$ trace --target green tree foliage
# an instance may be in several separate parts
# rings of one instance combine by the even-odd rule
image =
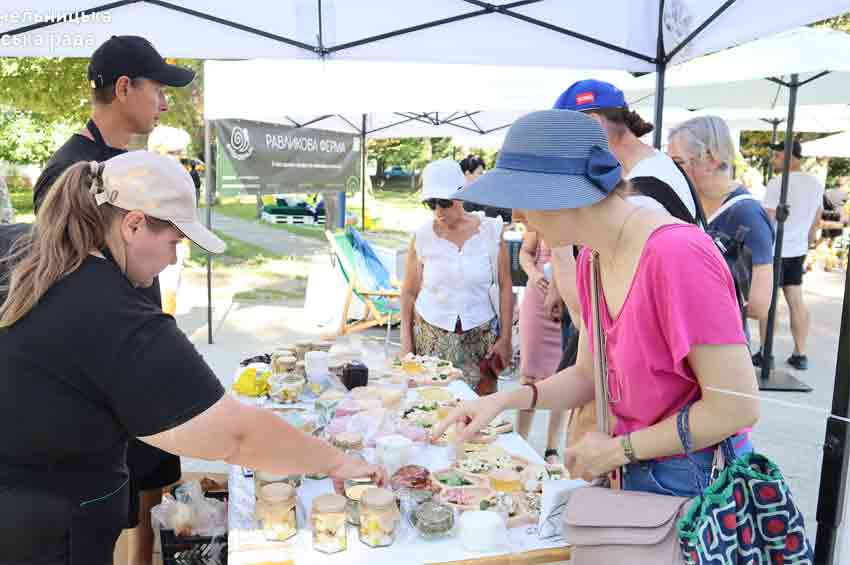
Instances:
[[[47,124],[37,115],[16,110],[0,110],[0,161],[16,164],[45,163],[55,149],[65,141],[75,130],[75,126],[66,122],[58,122]]]
[[[0,108],[12,109],[25,113],[38,129],[49,130],[57,123],[68,124],[78,129],[90,115],[90,87],[87,79],[88,59],[80,58],[8,58],[0,58]],[[191,154],[198,155],[203,151],[202,60],[178,60],[177,64],[192,68],[200,75],[188,88],[168,88],[170,110],[161,117],[161,123],[187,130],[192,138]],[[57,146],[44,149],[49,155]],[[0,153],[0,159],[6,159],[6,155]],[[10,122],[4,121],[4,126]]]

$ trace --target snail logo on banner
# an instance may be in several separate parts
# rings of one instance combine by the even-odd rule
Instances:
[[[218,150],[216,155],[219,160],[217,174],[222,194],[254,193],[269,194],[340,192],[351,186],[350,178],[359,179],[362,146],[358,137],[351,134],[243,120],[217,120],[215,124]]]
[[[248,159],[252,155],[254,151],[251,141],[248,129],[243,127],[236,126],[231,130],[230,140],[226,145],[232,157],[240,161]]]

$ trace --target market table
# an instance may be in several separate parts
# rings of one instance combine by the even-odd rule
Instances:
[[[253,477],[240,466],[232,466],[229,473],[228,546],[228,561],[230,565],[291,564],[346,564],[393,565],[404,563],[472,564],[479,565],[556,563],[569,560],[569,549],[563,541],[555,542],[540,540],[535,526],[522,526],[511,529],[505,545],[498,550],[488,553],[473,553],[464,549],[457,535],[441,540],[422,540],[410,529],[403,530],[394,544],[383,548],[372,548],[360,543],[355,527],[348,527],[348,550],[332,555],[325,555],[312,549],[312,533],[306,526],[307,512],[315,496],[333,491],[332,480],[306,480],[298,490],[298,534],[286,542],[267,541],[256,527],[254,516],[255,497]],[[410,463],[422,465],[433,471],[449,466],[453,448],[421,444],[414,450]],[[537,464],[544,464],[543,460],[525,440],[514,431],[500,436],[495,443],[511,453]],[[448,386],[451,392],[461,399],[476,398],[475,394],[463,381],[455,381]],[[374,456],[371,449],[365,449],[364,455],[368,460]],[[408,398],[415,396],[415,388],[408,391]],[[246,402],[257,403],[256,399],[239,398]]]

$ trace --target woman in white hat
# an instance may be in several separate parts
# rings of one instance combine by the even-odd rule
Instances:
[[[0,562],[93,564],[111,563],[114,544],[128,517],[127,439],[134,437],[170,453],[233,463],[280,474],[326,473],[337,478],[371,476],[383,482],[384,472],[295,429],[270,412],[247,406],[225,393],[221,383],[171,317],[139,291],[176,260],[175,248],[185,236],[210,253],[222,253],[226,245],[198,222],[192,179],[176,159],[136,150],[103,162],[73,164],[56,182],[37,214],[37,232],[18,243],[7,297],[0,310],[0,370],[5,386],[0,401]]]
[[[433,430],[436,438],[453,422],[459,425],[458,441],[464,441],[506,409],[573,409],[594,401],[593,354],[587,330],[592,329],[591,258],[597,253],[601,284],[599,316],[608,367],[608,412],[617,420],[611,434],[590,431],[566,450],[565,461],[577,476],[598,477],[622,467],[624,489],[691,497],[699,495],[709,482],[715,445],[739,455],[752,450],[747,431],[759,417],[758,391],[742,327],[732,278],[714,242],[700,228],[625,200],[630,185],[623,181],[622,167],[608,148],[607,135],[594,118],[565,109],[534,112],[517,120],[508,131],[495,169],[457,194],[456,198],[510,208],[554,248],[574,244],[582,246],[577,262],[576,282],[582,319],[577,364],[545,380],[463,404]]]
[[[464,211],[462,202],[453,198],[465,182],[463,172],[455,161],[446,159],[433,162],[426,166],[422,174],[422,201],[433,213],[433,218],[416,230],[408,254],[401,298],[401,324],[402,355],[409,353],[436,356],[449,361],[462,370],[467,383],[481,394],[488,394],[496,391],[496,376],[511,360],[511,328],[513,301],[508,252],[502,240],[502,220]],[[502,332],[498,327],[500,317]]]

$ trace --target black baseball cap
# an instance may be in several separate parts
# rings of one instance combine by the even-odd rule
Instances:
[[[798,159],[802,158],[802,148],[801,143],[797,140],[793,140],[791,150],[793,156]],[[785,152],[785,142],[784,141],[774,144],[767,144],[773,151],[781,152]]]
[[[114,84],[122,75],[131,78],[147,78],[168,86],[183,87],[191,83],[195,76],[194,70],[170,64],[160,55],[149,41],[139,36],[112,36],[93,53],[88,68],[88,77],[94,89]]]

